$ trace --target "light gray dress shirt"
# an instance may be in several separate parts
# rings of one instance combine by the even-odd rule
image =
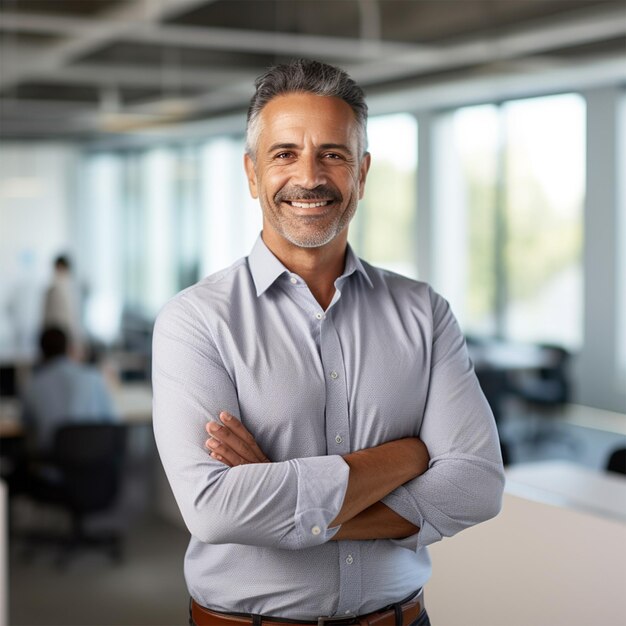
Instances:
[[[426,546],[498,513],[504,482],[498,439],[493,417],[478,384],[461,332],[446,302],[427,285],[368,265],[348,250],[344,273],[335,281],[336,293],[327,310],[321,308],[300,276],[290,273],[258,238],[250,256],[182,291],[163,308],[155,324],[153,357],[154,429],[161,458],[182,515],[192,535],[185,559],[185,576],[190,593],[198,603],[219,611],[256,613],[300,619],[367,613],[405,597],[426,583],[431,570]],[[422,529],[404,540],[329,541],[337,529],[328,527],[342,506],[350,470],[341,455],[403,437],[421,436],[431,456],[428,472],[402,486],[383,499],[386,505]],[[240,418],[272,462],[231,468],[211,459],[205,445],[207,420],[216,420],[223,409]]]

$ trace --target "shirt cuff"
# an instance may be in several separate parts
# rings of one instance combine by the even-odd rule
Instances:
[[[426,521],[418,507],[416,506],[413,498],[407,489],[401,486],[383,498],[382,502],[398,514],[417,526],[421,529],[416,533],[405,538],[397,540],[391,540],[398,546],[414,551],[441,540],[442,536],[431,524]]]
[[[295,515],[295,523],[298,548],[305,548],[320,545],[331,539],[338,531],[340,526],[329,528],[330,523],[336,518],[342,506],[347,488],[349,472],[349,467],[340,455],[315,457],[296,459],[289,462],[294,465],[297,476],[297,501]]]

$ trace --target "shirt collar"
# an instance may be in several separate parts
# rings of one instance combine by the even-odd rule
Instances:
[[[289,271],[273,254],[266,245],[260,235],[259,235],[248,258],[248,263],[256,289],[257,296],[262,295],[283,273],[289,273]],[[346,278],[356,272],[360,273],[365,279],[369,286],[373,287],[371,280],[366,271],[361,261],[353,251],[349,244],[347,250],[345,267],[344,271],[339,279]]]

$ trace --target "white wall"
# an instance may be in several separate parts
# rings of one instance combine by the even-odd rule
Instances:
[[[73,174],[77,158],[77,148],[64,144],[35,143],[31,144],[0,144],[0,269],[2,277],[0,284],[0,354],[8,354],[31,346],[39,327],[42,291],[51,274],[52,261],[57,254],[68,251],[72,253],[71,214],[73,203]]]

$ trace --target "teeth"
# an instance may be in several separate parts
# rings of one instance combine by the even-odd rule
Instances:
[[[292,200],[291,205],[298,208],[315,208],[324,206],[328,204],[328,201],[316,202],[299,202],[293,201]]]

